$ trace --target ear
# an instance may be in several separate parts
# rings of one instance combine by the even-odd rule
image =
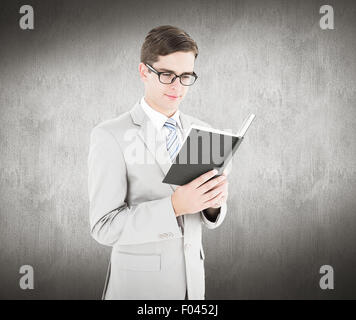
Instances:
[[[141,80],[144,82],[147,81],[148,68],[147,68],[145,64],[141,62],[138,67]]]

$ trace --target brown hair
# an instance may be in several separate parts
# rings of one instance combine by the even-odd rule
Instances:
[[[158,61],[158,55],[164,56],[178,51],[189,52],[193,52],[196,59],[198,55],[198,48],[196,42],[190,37],[188,33],[181,29],[170,25],[166,25],[153,28],[147,35],[141,49],[141,62],[151,64]]]

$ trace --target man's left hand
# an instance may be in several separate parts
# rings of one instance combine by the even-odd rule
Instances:
[[[215,209],[219,209],[222,205],[222,204],[226,202],[228,197],[228,187],[227,174],[228,174],[226,170],[225,169],[222,175],[226,176],[226,179],[218,184],[213,188],[208,191],[210,191],[215,189],[219,187],[223,188],[222,189],[219,195],[215,196],[217,201],[215,205],[206,209],[209,212],[214,213],[214,211],[220,211],[218,210],[211,210],[211,208]]]

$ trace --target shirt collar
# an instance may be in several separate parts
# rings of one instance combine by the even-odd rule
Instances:
[[[142,96],[140,103],[143,109],[158,131],[160,131],[163,127],[168,118],[168,117],[152,108],[148,104]],[[176,122],[180,129],[182,129],[182,126],[180,120],[180,111],[179,109],[170,117],[173,118]]]

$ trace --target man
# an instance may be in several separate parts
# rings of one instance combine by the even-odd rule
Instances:
[[[149,31],[141,50],[140,77],[144,85],[145,93],[132,109],[116,118],[101,123],[92,130],[88,160],[89,177],[88,186],[90,205],[90,224],[92,237],[102,245],[113,246],[103,297],[105,299],[205,299],[204,251],[202,245],[202,224],[211,229],[218,227],[225,218],[228,192],[226,174],[213,178],[217,172],[208,172],[183,186],[177,186],[161,183],[185,138],[191,124],[206,126],[210,125],[180,111],[178,107],[197,77],[194,71],[194,63],[198,53],[197,45],[191,37],[181,29],[170,26],[161,26]]]

